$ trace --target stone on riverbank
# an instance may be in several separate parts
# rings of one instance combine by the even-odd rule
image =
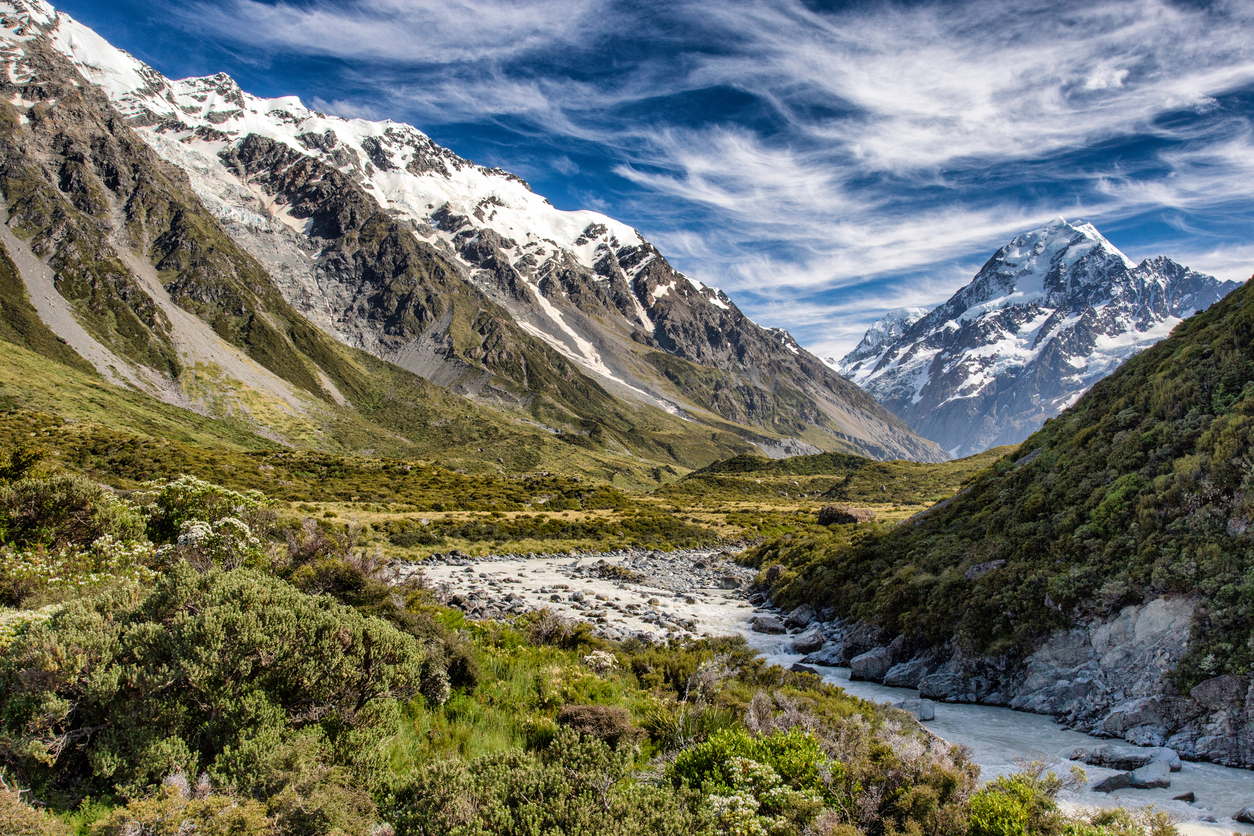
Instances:
[[[809,626],[815,617],[815,610],[810,604],[802,604],[790,612],[785,620],[785,624],[790,628],[801,629]]]
[[[918,688],[921,681],[929,672],[930,666],[928,660],[921,658],[917,658],[909,661],[895,665],[888,670],[883,679],[883,685],[894,687]]]
[[[809,628],[794,638],[792,645],[793,653],[808,654],[819,650],[826,642],[826,638],[818,624],[812,624]]]
[[[1254,824],[1254,806],[1247,806],[1238,811],[1233,815],[1233,819],[1238,822],[1245,824]]]
[[[880,647],[859,655],[850,661],[851,675],[851,680],[866,680],[878,682],[882,680],[887,671],[892,667],[891,656],[887,647]]]
[[[769,615],[756,615],[750,619],[750,629],[755,632],[771,634],[782,634],[786,632],[786,628],[778,617]]]

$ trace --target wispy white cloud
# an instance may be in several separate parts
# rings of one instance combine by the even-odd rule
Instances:
[[[444,3],[427,0],[360,0],[354,4],[324,0],[301,4],[290,2],[267,3],[256,0],[190,3],[183,19],[198,28],[207,27],[240,42],[307,54],[402,63],[500,61],[516,55],[576,41],[605,21],[607,3],[602,0],[453,0]]]
[[[561,148],[572,140],[595,146],[630,187],[603,211],[626,215],[683,269],[703,281],[745,294],[747,312],[767,324],[789,326],[818,351],[847,351],[874,317],[911,299],[934,305],[971,277],[954,269],[977,264],[1007,238],[1053,216],[1082,217],[1102,227],[1167,207],[1195,217],[1254,205],[1247,191],[1254,168],[1254,134],[1248,109],[1225,107],[1226,96],[1254,87],[1254,3],[1236,0],[1194,5],[1152,0],[1069,2],[991,0],[937,4],[865,4],[825,13],[800,0],[629,2],[625,0],[360,0],[354,3],[229,1],[195,6],[196,26],[253,46],[348,59],[359,66],[348,76],[371,97],[356,110],[341,100],[326,105],[335,112],[407,114],[423,125],[491,123]],[[755,119],[690,119],[650,102],[721,88],[738,91],[761,105]],[[1171,256],[1217,272],[1235,270],[1248,247],[1201,237]],[[549,155],[548,167],[568,175],[586,174],[561,152]],[[635,37],[633,50],[614,47]]]

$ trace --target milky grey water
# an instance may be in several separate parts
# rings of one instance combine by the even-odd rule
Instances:
[[[639,617],[653,607],[647,603],[657,595],[667,602],[661,605],[698,621],[697,631],[713,635],[740,634],[774,663],[788,666],[802,658],[787,652],[792,638],[754,633],[748,628],[748,619],[755,611],[735,592],[718,589],[694,590],[689,598],[642,585],[586,577],[572,578],[570,556],[547,555],[525,560],[482,560],[469,571],[463,566],[431,565],[422,567],[429,578],[459,590],[490,583],[492,578],[514,577],[508,587],[534,607],[547,606],[573,618],[588,618],[568,601],[555,603],[540,588],[551,590],[558,582],[568,585],[562,589],[604,595],[608,601],[640,604],[641,611],[614,610],[610,623],[627,630],[658,628]],[[1018,761],[1042,760],[1064,776],[1072,764],[1063,757],[1077,746],[1095,746],[1103,741],[1058,726],[1050,717],[992,707],[936,703],[934,719],[923,724],[949,742],[969,747],[985,781],[1018,770]],[[1254,771],[1185,762],[1180,772],[1171,774],[1172,787],[1162,790],[1123,790],[1107,795],[1086,790],[1061,796],[1065,804],[1091,806],[1156,806],[1172,813],[1185,822],[1181,829],[1191,836],[1224,836],[1235,831],[1254,834],[1254,827],[1238,824],[1229,818],[1238,810],[1254,803]],[[849,681],[849,669],[815,667],[826,679],[855,696],[883,704],[918,698],[917,691]],[[1091,784],[1113,774],[1113,770],[1084,766]],[[1173,801],[1172,797],[1191,790],[1197,796],[1194,805]],[[1219,822],[1207,826],[1198,819],[1212,814]]]
[[[980,769],[982,782],[1019,770],[1018,761],[1041,760],[1064,777],[1074,763],[1064,758],[1074,747],[1121,741],[1104,741],[1057,725],[1051,717],[996,707],[935,703],[935,719],[922,724],[948,742],[967,746]],[[1170,788],[1155,790],[1126,789],[1107,794],[1083,790],[1063,793],[1060,798],[1066,805],[1143,807],[1151,804],[1180,818],[1183,832],[1190,834],[1254,833],[1254,827],[1235,822],[1230,817],[1243,807],[1254,806],[1254,771],[1230,768],[1212,764],[1183,762],[1181,772],[1172,773]],[[869,682],[851,681],[849,668],[814,667],[824,679],[846,690],[848,694],[879,703],[895,703],[919,697],[914,689],[892,688]],[[786,667],[800,660],[801,656],[786,652],[789,646],[783,637],[746,633],[748,640],[772,662]],[[1085,769],[1091,785],[1117,771],[1078,764]],[[1193,805],[1171,799],[1190,790],[1197,796]],[[1219,820],[1215,825],[1198,820],[1208,814]]]

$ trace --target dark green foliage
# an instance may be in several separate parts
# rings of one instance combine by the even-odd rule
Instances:
[[[26,478],[0,487],[0,544],[24,547],[42,546],[51,549],[68,546],[87,547],[106,534],[121,540],[136,539],[143,531],[143,520],[137,510],[120,500],[104,486],[81,476],[65,474],[46,479]]]
[[[30,475],[32,470],[45,458],[46,454],[42,450],[20,443],[7,451],[7,462],[0,466],[0,483],[16,481]]]
[[[514,752],[482,757],[469,764],[444,761],[430,763],[387,805],[386,814],[400,836],[529,836],[533,834],[603,834],[607,836],[696,836],[715,833],[709,816],[693,811],[693,797],[670,789],[637,783],[630,777],[631,757],[627,746],[616,751],[595,738],[582,737],[572,730],[565,730],[541,753]]]
[[[873,619],[890,632],[918,636],[935,645],[952,638],[986,653],[1025,652],[1050,631],[1086,614],[1105,614],[1152,596],[1177,593],[1199,596],[1190,650],[1177,671],[1182,687],[1218,674],[1246,675],[1254,664],[1254,578],[1251,561],[1254,525],[1254,288],[1246,286],[1179,326],[1171,337],[1130,361],[949,501],[890,531],[867,532],[847,547],[822,535],[767,544],[752,558],[761,567],[781,561],[793,570],[777,593],[784,604],[806,598],[833,604],[841,615]],[[968,580],[969,566],[1004,559],[1002,567]]]
[[[421,643],[378,620],[367,618],[327,598],[308,597],[282,581],[248,570],[196,572],[184,565],[172,567],[149,594],[119,588],[67,605],[53,617],[18,634],[0,666],[0,756],[5,764],[42,784],[79,793],[119,790],[133,793],[173,772],[196,776],[206,769],[223,780],[246,786],[259,779],[261,765],[297,731],[325,741],[325,756],[369,777],[381,768],[380,742],[396,728],[396,699],[422,690],[435,702],[448,694],[444,675]]]

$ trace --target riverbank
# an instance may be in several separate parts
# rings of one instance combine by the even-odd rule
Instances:
[[[798,619],[786,626],[787,617],[749,601],[753,572],[735,564],[731,553],[720,549],[696,549],[679,552],[628,551],[550,555],[444,556],[435,561],[397,566],[399,574],[421,573],[446,601],[476,618],[505,618],[544,607],[565,617],[587,621],[601,635],[617,640],[633,637],[652,642],[722,635],[742,635],[771,662],[788,668],[804,658],[793,647],[809,625]],[[1107,794],[1092,791],[1094,785],[1120,771],[1071,761],[1068,757],[1076,748],[1097,746],[1107,742],[1075,730],[1062,728],[1050,716],[994,706],[937,702],[924,726],[947,741],[969,747],[985,781],[1017,770],[1021,761],[1039,760],[1064,775],[1072,765],[1082,765],[1090,779],[1084,790],[1064,792],[1062,803],[1090,807],[1155,805],[1182,820],[1184,833],[1209,836],[1238,832],[1254,834],[1254,827],[1233,821],[1231,815],[1254,802],[1254,772],[1207,763],[1184,762],[1180,771],[1170,775],[1171,787],[1145,790],[1121,789]],[[891,705],[920,699],[918,690],[852,680],[849,667],[807,665],[818,675],[859,697]],[[774,620],[784,632],[771,634],[753,630],[754,618]],[[1193,804],[1173,799],[1189,790],[1196,795]]]

